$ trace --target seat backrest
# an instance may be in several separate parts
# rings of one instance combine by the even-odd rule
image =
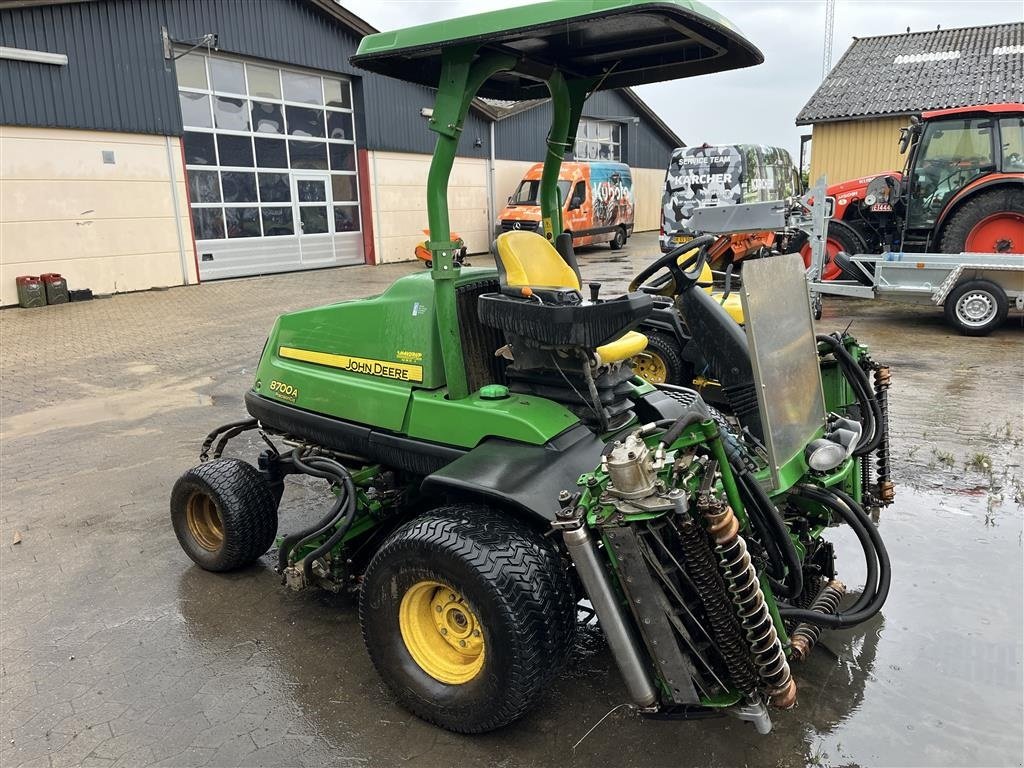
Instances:
[[[580,282],[575,272],[546,238],[538,233],[512,230],[501,234],[494,240],[501,287],[562,288],[581,290]]]

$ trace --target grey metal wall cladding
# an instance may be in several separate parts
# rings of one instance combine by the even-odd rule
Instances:
[[[182,133],[174,66],[163,58],[160,26],[166,26],[172,41],[195,40],[210,32],[218,34],[218,49],[225,52],[353,76],[359,147],[395,151],[432,152],[435,138],[418,112],[435,100],[429,89],[366,73],[349,66],[348,59],[357,49],[359,37],[305,0],[98,0],[0,10],[0,45],[67,54],[67,67],[0,59],[0,124],[74,128],[174,135]],[[485,158],[490,151],[487,121],[472,113],[467,119],[460,155]],[[472,146],[477,137],[483,142],[479,149]]]
[[[625,151],[624,161],[632,167],[666,169],[674,146],[646,121],[633,104],[616,91],[599,91],[590,97],[584,107],[583,116],[601,119],[628,119],[624,121]],[[496,151],[498,159],[529,161],[543,161],[545,149],[545,141],[551,120],[551,103],[544,103],[532,109],[511,116],[497,123],[495,130]],[[634,123],[627,118],[639,117],[640,123]]]

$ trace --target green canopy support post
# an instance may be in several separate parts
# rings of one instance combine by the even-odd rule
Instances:
[[[557,184],[561,165],[565,155],[574,142],[583,106],[595,81],[590,79],[566,81],[560,72],[556,70],[547,81],[552,100],[553,120],[547,140],[547,148],[540,188],[540,205],[545,236],[550,242],[563,231],[561,212],[564,201],[560,199]]]
[[[447,203],[448,184],[465,118],[472,100],[482,84],[496,72],[513,68],[516,59],[511,55],[490,54],[473,61],[477,51],[476,46],[447,48],[442,55],[442,73],[429,126],[438,136],[427,180],[427,209],[430,234],[428,244],[432,261],[432,277],[434,281],[435,317],[440,333],[441,347],[449,398],[455,400],[465,398],[469,393],[463,358],[454,287],[452,281],[458,274],[458,265],[454,263]]]

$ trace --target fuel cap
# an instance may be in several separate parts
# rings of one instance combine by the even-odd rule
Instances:
[[[509,391],[506,386],[498,384],[491,384],[483,386],[480,390],[480,398],[488,400],[498,400],[506,398],[509,396]]]

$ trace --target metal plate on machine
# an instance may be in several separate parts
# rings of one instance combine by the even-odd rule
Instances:
[[[688,225],[695,231],[712,234],[723,234],[743,232],[775,231],[785,228],[787,207],[784,200],[754,203],[696,208]]]
[[[757,394],[774,488],[780,488],[779,470],[824,429],[826,417],[815,333],[808,294],[805,268],[801,255],[794,253],[744,262],[741,296]]]

